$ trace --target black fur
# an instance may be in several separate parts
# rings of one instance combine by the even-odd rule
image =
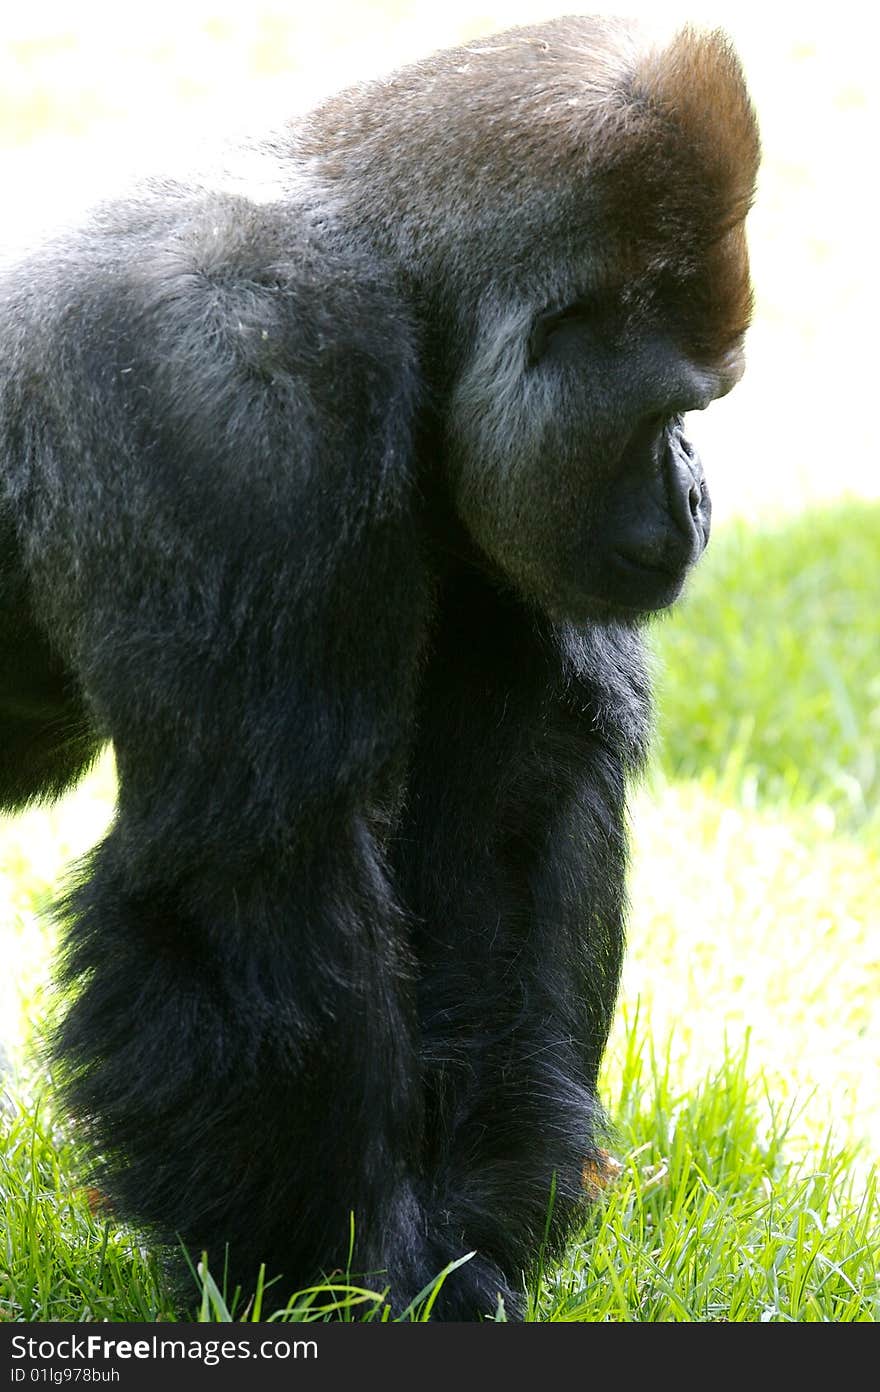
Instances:
[[[736,380],[745,266],[729,228],[743,218],[738,164],[754,166],[755,140],[733,162],[660,118],[671,98],[628,29],[573,20],[452,54],[340,99],[256,151],[273,185],[258,198],[219,179],[148,184],[7,270],[0,284],[0,641],[0,799],[7,809],[63,791],[112,739],[120,778],[117,819],[66,902],[65,978],[73,998],[56,1043],[71,1105],[101,1162],[100,1180],[116,1208],[167,1244],[183,1240],[250,1288],[262,1261],[292,1289],[345,1264],[353,1212],[356,1269],[403,1307],[449,1260],[476,1251],[448,1280],[438,1309],[446,1319],[518,1312],[551,1209],[550,1250],[558,1250],[584,1208],[583,1169],[602,1135],[596,1078],[614,1006],[623,941],[626,779],[644,760],[650,702],[636,619],[674,598],[709,529],[702,473],[677,419]],[[558,129],[550,93],[542,160],[580,140],[583,170],[534,199],[547,175],[530,154],[540,135],[519,105],[538,62],[560,90],[577,92],[575,59],[608,86],[604,103]],[[690,139],[683,181],[715,178],[711,218],[703,196],[690,242],[658,260],[654,225],[685,216],[672,200],[660,219],[651,152],[664,169]],[[472,206],[446,207],[444,188],[484,125],[485,162]],[[628,202],[637,206],[641,170],[654,200],[623,228],[602,220],[619,201],[621,156],[630,158]],[[715,38],[712,100],[742,88],[727,47]],[[474,65],[481,98],[458,145],[458,77]],[[436,130],[437,160],[412,168],[423,104]],[[631,124],[608,134],[615,80],[630,103]],[[668,59],[692,88],[686,36]],[[518,178],[506,155],[519,138],[525,154]]]

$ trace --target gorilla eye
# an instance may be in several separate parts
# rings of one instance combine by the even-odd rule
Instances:
[[[595,306],[586,298],[581,298],[562,308],[545,310],[534,319],[528,342],[528,361],[530,366],[537,364],[546,353],[556,335],[569,327],[573,328],[588,321]]]

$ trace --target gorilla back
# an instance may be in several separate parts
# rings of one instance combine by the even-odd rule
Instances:
[[[67,1009],[54,1046],[67,1095],[116,1211],[177,1252],[180,1240],[250,1289],[261,1261],[292,1290],[346,1264],[352,1212],[356,1268],[400,1310],[451,1260],[473,1253],[445,1282],[437,1310],[448,1319],[517,1314],[546,1227],[557,1250],[583,1216],[583,1172],[602,1139],[596,1080],[615,1000],[623,938],[626,780],[644,758],[650,712],[639,621],[674,601],[709,535],[709,492],[681,420],[736,382],[751,299],[743,228],[759,158],[755,122],[736,59],[722,36],[684,32],[655,47],[627,23],[571,18],[478,41],[339,96],[247,152],[251,183],[235,172],[145,183],[6,271],[0,284],[1,800],[8,808],[60,793],[111,739],[120,776],[115,823],[65,901]]]

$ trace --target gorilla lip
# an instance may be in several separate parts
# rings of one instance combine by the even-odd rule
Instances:
[[[655,561],[647,561],[639,556],[620,549],[611,553],[611,559],[625,568],[634,572],[657,575],[670,580],[676,580],[683,576],[684,572],[681,567],[675,567]]]
[[[618,549],[610,554],[609,562],[614,571],[616,588],[612,607],[618,605],[634,613],[643,612],[648,613],[670,607],[680,596],[687,576],[688,567],[674,569],[654,562],[647,562]]]

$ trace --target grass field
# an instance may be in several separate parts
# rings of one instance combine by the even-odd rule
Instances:
[[[532,1317],[542,1320],[852,1321],[878,1318],[880,1221],[874,1178],[880,1145],[880,476],[862,283],[873,225],[859,172],[877,144],[876,108],[867,46],[855,42],[859,19],[841,24],[841,6],[825,21],[806,9],[784,22],[717,5],[744,54],[764,129],[766,158],[751,233],[758,303],[746,382],[694,426],[716,496],[716,534],[684,604],[654,628],[659,696],[657,749],[649,777],[633,798],[632,911],[622,997],[603,1078],[622,1170],[563,1267],[546,1271],[536,1289]],[[176,21],[160,4],[137,31],[69,18],[38,4],[0,42],[0,152],[29,196],[17,214],[25,224],[48,199],[33,170],[54,168],[58,184],[92,177],[94,142],[138,124],[152,104],[166,123],[201,118],[231,89],[247,104],[278,96],[305,70],[321,66],[321,81],[507,22],[548,12],[546,5],[497,7],[476,16],[460,7],[329,5],[307,25],[280,7],[216,4]],[[113,771],[108,760],[64,804],[0,823],[0,1039],[9,1056],[0,1181],[0,1319],[168,1319],[174,1314],[136,1237],[94,1213],[65,1119],[53,1111],[52,1078],[35,1059],[53,936],[45,914],[69,861],[96,841],[112,813]],[[271,1287],[254,1317],[324,1318],[329,1295],[293,1302]],[[210,1283],[193,1287],[194,1311],[221,1320],[229,1311]],[[382,1318],[382,1301],[350,1294],[332,1316]]]

